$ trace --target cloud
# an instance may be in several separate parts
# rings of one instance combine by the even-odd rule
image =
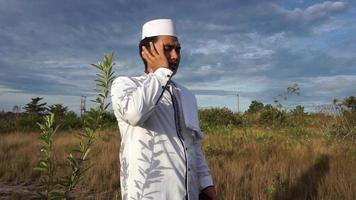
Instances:
[[[346,12],[348,8],[348,3],[342,1],[334,2],[327,1],[325,2],[313,4],[305,8],[284,8],[279,1],[253,1],[249,2],[241,1],[228,1],[224,10],[216,10],[198,21],[194,19],[192,20],[186,19],[181,21],[180,23],[183,28],[184,32],[189,32],[189,35],[194,36],[199,34],[204,38],[213,36],[220,33],[228,34],[243,33],[253,33],[253,32],[264,35],[270,35],[284,33],[294,37],[299,37],[313,34],[314,29],[329,23],[336,16]],[[210,6],[220,7],[212,3],[211,2]]]
[[[7,93],[11,93],[20,92],[20,90],[18,90],[5,87],[7,86],[0,85],[0,93],[2,94]]]
[[[238,90],[245,99],[258,99],[269,101],[289,84],[295,82],[300,82],[306,91],[320,90],[325,92],[317,93],[307,92],[310,96],[299,97],[299,102],[315,101],[319,98],[326,100],[331,96],[342,96],[355,93],[354,86],[346,86],[354,83],[345,75],[355,74],[356,57],[355,53],[355,36],[356,28],[354,24],[355,4],[349,1],[323,1],[319,2],[270,0],[264,1],[257,0],[187,1],[168,2],[161,0],[150,1],[122,0],[100,2],[95,0],[81,1],[60,0],[50,1],[40,0],[35,2],[22,0],[0,1],[0,70],[0,92],[14,98],[18,95],[45,95],[49,97],[57,95],[68,96],[93,95],[95,72],[89,65],[99,61],[105,52],[116,51],[116,65],[115,70],[118,75],[135,75],[143,73],[143,64],[138,55],[138,43],[141,25],[148,20],[162,17],[175,19],[182,48],[182,59],[179,72],[174,79],[195,90],[203,89],[230,91]],[[343,83],[344,91],[330,83]],[[317,79],[321,82],[311,82]]]
[[[311,33],[317,27],[322,25],[331,20],[334,16],[344,12],[347,8],[347,3],[339,1],[340,2],[333,2],[327,1],[321,3],[312,5],[304,9],[296,8],[292,10],[288,10],[278,6],[272,5],[275,11],[276,15],[280,15],[280,22],[287,26],[286,32],[293,34],[300,34],[302,31],[306,33]]]
[[[320,76],[309,78],[300,78],[300,80],[303,84],[305,88],[311,91],[313,91],[317,94],[322,94],[327,95],[331,93],[335,95],[341,95],[346,93],[344,92],[355,92],[356,84],[356,75],[338,75],[334,76]]]

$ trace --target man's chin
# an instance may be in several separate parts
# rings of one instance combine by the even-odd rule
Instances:
[[[177,72],[178,68],[178,66],[170,66],[169,69],[171,69],[174,73],[175,74]]]

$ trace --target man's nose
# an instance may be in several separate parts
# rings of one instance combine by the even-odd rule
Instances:
[[[176,60],[180,57],[179,56],[176,50],[174,48],[171,52],[171,56],[170,54],[172,60]]]

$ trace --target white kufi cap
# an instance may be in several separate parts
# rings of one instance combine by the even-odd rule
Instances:
[[[142,38],[140,39],[144,39],[146,37],[150,37],[164,35],[172,36],[176,36],[175,24],[174,23],[171,19],[155,19],[157,20],[152,20],[145,23],[142,28]]]

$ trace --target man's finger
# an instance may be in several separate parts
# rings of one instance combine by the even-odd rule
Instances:
[[[144,45],[142,48],[144,55],[145,53],[146,58],[150,59],[151,60],[153,56],[152,55],[147,49]]]
[[[157,46],[158,46],[157,50],[158,48],[158,54],[164,55],[163,44],[163,43],[164,42],[160,41]]]
[[[148,62],[151,62],[152,58],[148,51],[147,52],[147,48],[146,50],[143,48],[141,53],[143,58]]]
[[[153,56],[157,56],[159,54],[156,49],[154,44],[152,43],[154,42],[150,42],[150,47],[151,53]]]

